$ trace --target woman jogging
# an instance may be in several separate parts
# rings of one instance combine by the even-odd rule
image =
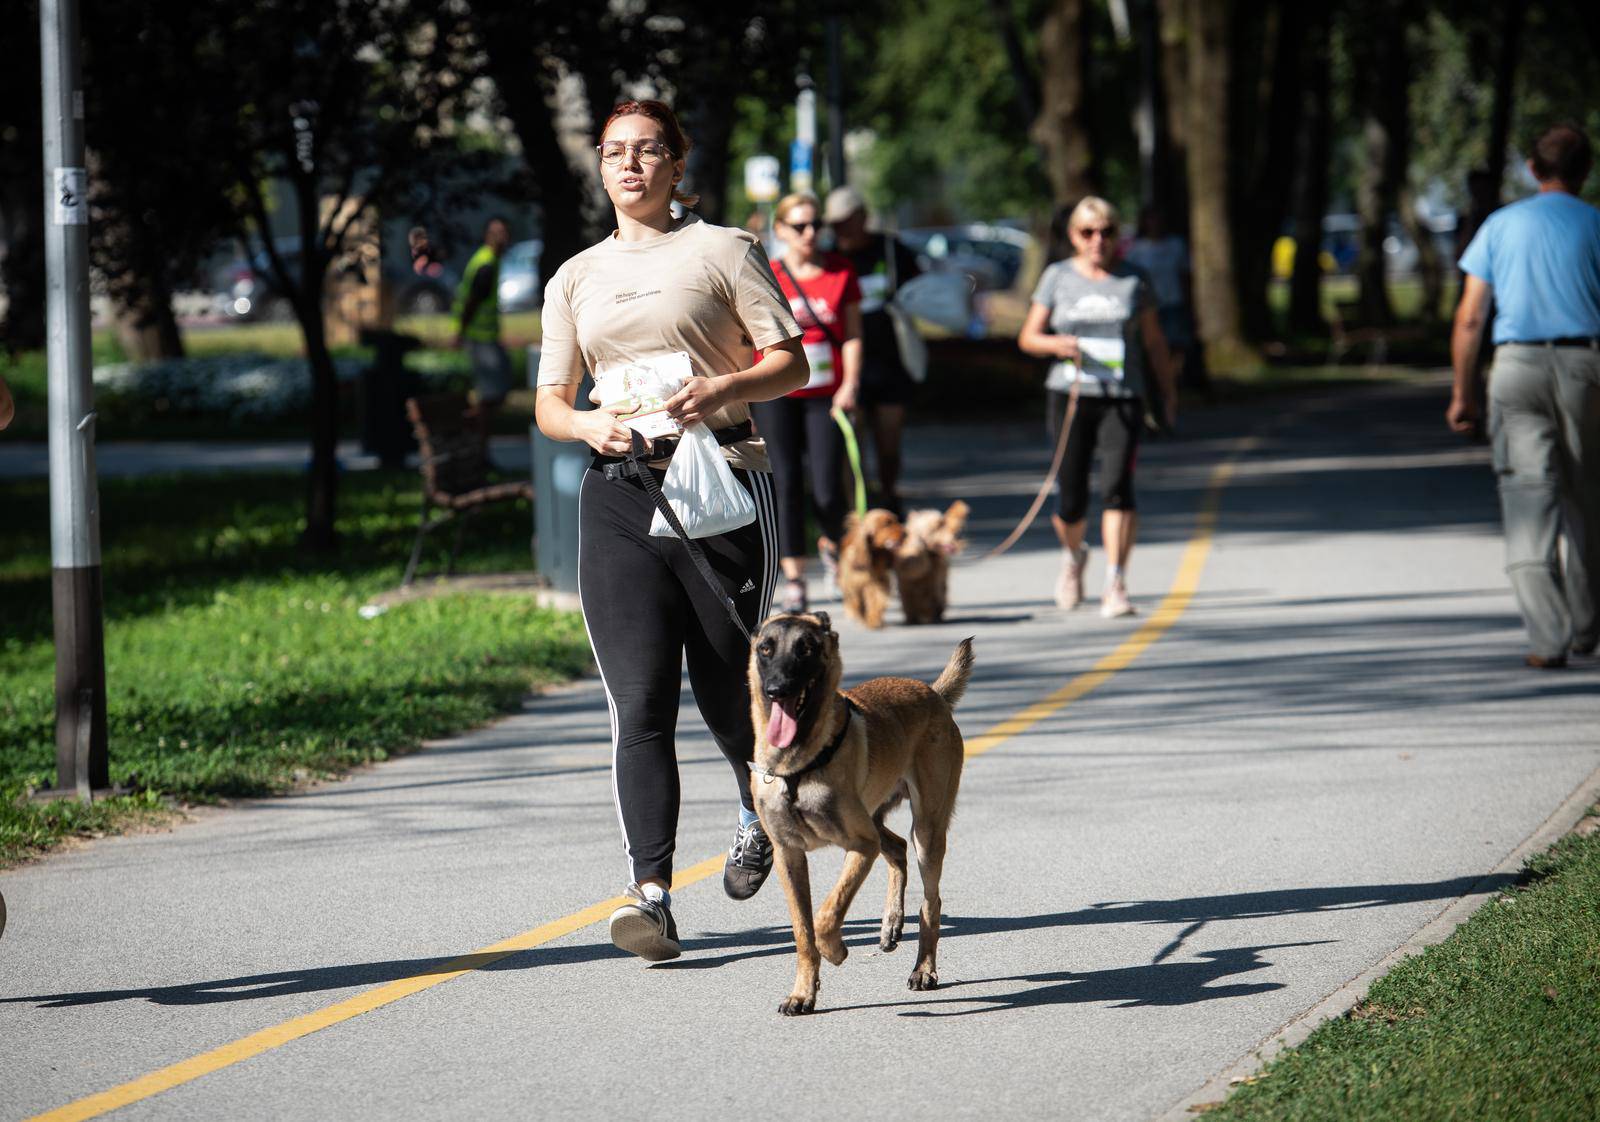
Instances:
[[[690,144],[669,107],[657,101],[627,101],[615,107],[601,132],[598,148],[602,181],[615,209],[616,233],[565,262],[546,286],[535,417],[546,437],[587,443],[596,454],[580,485],[579,596],[611,714],[614,793],[630,870],[629,902],[611,915],[610,936],[618,947],[655,962],[680,954],[669,894],[680,794],[674,739],[684,661],[700,712],[735,774],[740,824],[725,867],[724,887],[736,900],[753,896],[771,869],[771,847],[757,822],[747,784],[753,743],[746,673],[749,643],[726,612],[729,599],[746,627],[753,629],[769,609],[776,572],[776,531],[767,456],[761,441],[751,437],[747,402],[781,396],[806,382],[806,364],[798,327],[754,236],[672,213],[672,201],[695,202],[675,192]],[[635,409],[626,399],[589,412],[573,408],[585,368],[602,378],[617,364],[644,365],[686,354],[693,375],[664,406],[684,426],[703,421],[716,435],[737,479],[753,496],[759,518],[747,527],[697,541],[721,587],[714,592],[680,538],[649,535],[655,507],[629,454],[633,432],[618,419]],[[660,481],[668,459],[645,466]]]
[[[800,193],[787,196],[775,207],[776,231],[785,249],[771,264],[791,309],[804,330],[802,339],[810,370],[806,385],[782,398],[752,405],[752,413],[771,457],[777,496],[780,565],[786,582],[780,605],[784,611],[805,612],[808,601],[804,572],[806,479],[809,474],[811,496],[820,529],[818,548],[825,568],[834,571],[846,510],[841,471],[844,458],[843,435],[831,412],[854,409],[859,384],[861,356],[861,296],[855,273],[846,258],[818,250],[819,202],[814,195]]]
[[[1097,445],[1101,451],[1102,542],[1108,556],[1101,616],[1111,618],[1136,614],[1126,591],[1125,571],[1135,538],[1137,519],[1133,480],[1142,421],[1147,359],[1160,381],[1168,425],[1176,416],[1175,376],[1147,281],[1138,271],[1116,261],[1117,213],[1107,201],[1093,196],[1082,199],[1070,213],[1068,229],[1074,255],[1044,269],[1017,342],[1024,353],[1053,360],[1046,383],[1052,434],[1070,417],[1067,448],[1058,474],[1058,510],[1052,520],[1064,553],[1054,597],[1060,606],[1070,610],[1083,601],[1090,464]]]

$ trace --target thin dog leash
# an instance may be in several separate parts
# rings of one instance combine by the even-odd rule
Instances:
[[[854,496],[856,513],[859,518],[864,518],[868,510],[866,491],[858,441],[853,425],[844,411],[836,408],[830,412],[842,433],[847,459],[853,474],[855,487]]]
[[[999,556],[1011,548],[1029,528],[1039,513],[1056,479],[1063,461],[1078,403],[1079,381],[1075,378],[1071,388],[1067,407],[1051,465],[1028,511],[1006,539],[976,560],[981,561],[989,560]]]

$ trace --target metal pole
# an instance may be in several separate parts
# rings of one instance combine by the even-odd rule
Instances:
[[[41,0],[40,15],[45,173],[45,221],[47,266],[48,406],[54,635],[56,652],[56,729],[58,789],[87,799],[94,789],[109,788],[98,501],[94,453],[94,423],[88,279],[88,213],[77,0]]]
[[[831,189],[842,186],[847,182],[844,145],[845,119],[843,100],[843,70],[840,15],[834,14],[827,18],[828,84],[828,127],[829,131],[828,168]]]

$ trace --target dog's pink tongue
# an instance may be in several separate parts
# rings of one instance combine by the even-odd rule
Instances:
[[[771,706],[767,736],[768,742],[774,747],[785,748],[791,745],[797,733],[797,719],[790,712],[785,702],[780,700],[774,700]]]

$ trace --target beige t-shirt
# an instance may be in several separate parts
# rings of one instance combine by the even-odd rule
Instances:
[[[757,238],[742,230],[711,225],[689,212],[669,233],[640,242],[623,242],[612,236],[564,262],[546,286],[542,318],[543,337],[537,385],[568,385],[581,381],[584,370],[681,351],[688,354],[696,374],[711,377],[751,368],[755,351],[802,335]],[[749,470],[770,471],[763,440],[757,437],[723,448],[731,464]],[[735,402],[720,409],[706,420],[712,430],[738,424],[751,418],[746,402]]]

